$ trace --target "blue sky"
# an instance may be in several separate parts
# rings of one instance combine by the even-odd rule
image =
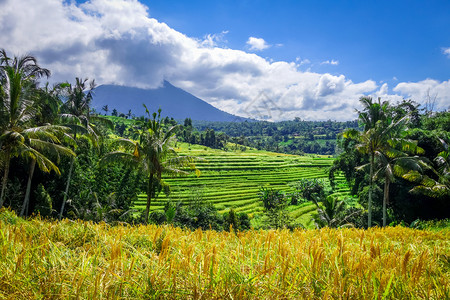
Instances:
[[[206,34],[228,31],[225,46],[235,49],[243,49],[249,36],[260,37],[272,45],[279,44],[284,46],[270,48],[261,53],[262,56],[278,60],[293,61],[298,57],[310,60],[313,64],[313,70],[338,74],[343,74],[356,81],[362,81],[369,78],[379,81],[392,82],[393,77],[405,81],[418,81],[427,78],[447,80],[450,74],[450,61],[442,52],[442,47],[450,47],[450,1],[323,1],[260,1],[256,0],[242,1],[176,1],[142,1],[149,6],[150,15],[179,31],[194,37],[201,37]],[[319,64],[328,60],[335,60],[340,63],[336,66]]]
[[[308,120],[349,120],[355,118],[360,96],[378,97],[395,102],[407,98],[422,103],[435,98],[437,110],[450,109],[450,1],[255,1],[197,1],[93,0],[87,1],[41,0],[37,6],[34,0],[0,0],[0,46],[13,54],[31,53],[36,56],[41,64],[52,71],[51,81],[72,81],[76,76],[95,78],[98,84],[114,84],[146,88],[157,88],[166,80],[223,110],[238,115],[275,121],[293,119],[297,117]]]

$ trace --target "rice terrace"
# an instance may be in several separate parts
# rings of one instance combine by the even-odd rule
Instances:
[[[72,0],[0,0],[0,300],[57,299],[373,299],[450,300],[450,39],[450,2],[445,0],[425,1],[298,1],[248,0],[244,1]]]
[[[301,178],[313,178],[328,179],[328,169],[334,159],[317,155],[307,156],[300,156],[253,150],[247,150],[243,152],[227,152],[195,145],[180,144],[178,150],[183,154],[204,158],[195,164],[202,174],[198,178],[194,172],[188,177],[170,178],[166,179],[172,190],[168,197],[162,193],[152,204],[154,210],[163,209],[166,201],[193,201],[196,197],[211,203],[222,213],[232,208],[237,212],[243,212],[254,215],[262,214],[264,208],[257,194],[262,186],[267,186],[279,190],[294,190],[290,183],[294,183]],[[290,211],[295,218],[299,218],[304,214],[315,211],[316,207],[313,203],[304,203],[307,204]],[[349,190],[341,175],[338,179],[342,186],[336,191],[341,195],[349,195]],[[146,194],[141,194],[134,207],[143,209],[145,206]],[[305,221],[310,223],[312,221],[306,217]]]

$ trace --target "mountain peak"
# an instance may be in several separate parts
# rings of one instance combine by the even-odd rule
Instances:
[[[218,109],[201,99],[179,88],[174,86],[169,82],[164,80],[162,87],[155,89],[142,89],[138,88],[114,85],[102,85],[96,88],[93,100],[93,106],[97,111],[102,112],[102,107],[107,105],[111,112],[114,108],[120,113],[128,113],[129,109],[135,116],[140,116],[145,114],[144,103],[150,111],[156,111],[161,107],[163,116],[168,116],[178,120],[182,120],[186,118],[191,118],[192,120],[213,121],[236,121],[240,122],[248,119],[232,115]]]

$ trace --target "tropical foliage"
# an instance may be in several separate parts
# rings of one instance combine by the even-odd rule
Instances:
[[[174,137],[176,131],[179,127],[173,126],[165,131],[161,122],[160,109],[158,114],[154,113],[153,118],[142,124],[142,128],[139,132],[139,141],[134,141],[127,139],[119,139],[115,142],[123,148],[131,152],[116,151],[106,154],[102,159],[102,163],[105,164],[120,161],[131,164],[141,169],[146,175],[148,181],[147,186],[147,201],[144,216],[144,222],[147,223],[152,199],[155,195],[157,185],[163,186],[162,176],[163,172],[173,176],[189,173],[179,168],[188,166],[195,169],[194,163],[195,158],[191,156],[179,156],[173,147]]]

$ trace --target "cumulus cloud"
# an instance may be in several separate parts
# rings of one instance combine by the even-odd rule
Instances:
[[[410,98],[420,103],[424,103],[431,99],[435,99],[436,103],[435,104],[437,108],[444,109],[450,109],[450,80],[441,82],[431,79],[427,79],[422,81],[416,82],[404,82],[397,84],[393,90],[408,98]]]
[[[31,53],[39,59],[40,64],[53,71],[52,81],[72,81],[75,76],[95,78],[98,84],[116,84],[146,88],[157,88],[166,80],[225,111],[246,117],[274,120],[284,120],[299,117],[307,120],[322,119],[345,120],[356,118],[354,108],[358,107],[358,99],[364,95],[380,95],[388,93],[387,85],[380,87],[372,80],[356,83],[342,75],[323,74],[298,70],[301,64],[310,64],[309,60],[299,59],[293,62],[269,60],[255,54],[221,47],[225,33],[205,35],[202,39],[189,37],[150,17],[147,7],[136,0],[92,0],[79,5],[75,1],[52,0],[41,1],[35,6],[35,0],[1,0],[0,5],[0,45],[11,54]],[[450,82],[428,81],[416,83],[400,83],[392,90],[399,95],[421,98],[428,89],[439,95],[439,104],[444,107],[448,106]],[[270,46],[263,40],[254,38],[252,44],[259,49]]]
[[[251,51],[261,51],[266,49],[270,47],[272,45],[267,44],[265,40],[262,38],[249,37],[249,38],[246,43]]]

